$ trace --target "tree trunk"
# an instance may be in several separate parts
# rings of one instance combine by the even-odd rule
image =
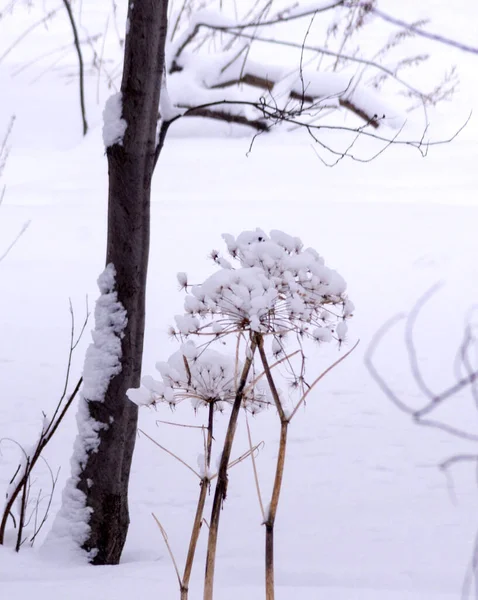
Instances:
[[[126,120],[127,126],[123,141],[107,148],[109,174],[108,234],[106,264],[113,263],[116,270],[116,287],[119,300],[127,311],[128,322],[122,341],[121,372],[111,380],[103,402],[88,402],[91,418],[108,425],[107,429],[100,431],[100,444],[97,452],[90,453],[80,476],[78,487],[86,496],[87,507],[92,508],[89,537],[84,546],[85,551],[96,550],[93,564],[115,564],[119,562],[129,526],[128,497],[128,482],[136,435],[137,407],[126,398],[126,390],[140,385],[145,317],[145,291],[149,250],[151,181],[154,169],[159,101],[164,64],[164,49],[167,31],[167,0],[136,0],[128,2],[128,34],[126,38],[123,77],[121,87],[123,108],[121,117]]]

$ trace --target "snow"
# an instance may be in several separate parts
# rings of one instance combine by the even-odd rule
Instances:
[[[318,386],[293,421],[277,528],[277,600],[450,600],[458,598],[474,545],[477,499],[475,470],[457,465],[449,482],[435,466],[452,453],[477,452],[474,444],[456,441],[437,431],[420,429],[393,408],[368,377],[362,356],[374,332],[390,315],[409,309],[424,290],[440,279],[446,283],[417,324],[419,359],[433,389],[455,381],[453,365],[467,311],[477,298],[477,123],[476,116],[455,143],[431,149],[425,161],[409,148],[391,148],[370,165],[343,161],[333,169],[325,169],[311,150],[308,139],[296,133],[258,138],[249,157],[250,133],[193,119],[173,126],[153,184],[151,254],[144,373],[154,373],[154,363],[179,349],[167,334],[174,315],[182,312],[185,291],[178,292],[177,271],[189,272],[188,286],[205,281],[218,267],[205,260],[224,230],[236,236],[256,227],[293,233],[319,252],[345,277],[355,308],[345,303],[345,313],[353,312],[349,335],[362,340],[356,351]],[[0,329],[0,438],[11,437],[27,447],[37,438],[43,410],[49,415],[61,393],[70,328],[68,297],[80,321],[86,296],[97,296],[96,276],[104,267],[107,168],[101,134],[102,118],[91,89],[87,99],[92,129],[82,141],[75,79],[67,86],[62,78],[77,71],[74,54],[53,72],[38,64],[12,78],[10,74],[39,53],[71,42],[71,31],[57,20],[37,30],[0,65],[1,119],[17,113],[10,155],[2,180],[8,187],[0,213],[0,240],[9,242],[27,219],[32,224],[1,264]],[[134,596],[179,597],[173,567],[150,512],[159,515],[179,563],[183,566],[198,490],[197,478],[139,436],[133,465],[130,493],[132,523],[121,566],[91,569],[67,549],[41,553],[43,534],[34,549],[15,554],[10,547],[0,548],[0,596],[22,600],[128,599]],[[263,599],[263,530],[249,460],[232,470],[218,548],[217,599]],[[188,401],[171,410],[165,405],[140,410],[140,427],[194,466],[201,444],[187,428],[169,426],[160,420],[202,426],[205,411],[192,412]],[[437,62],[463,64],[462,89],[454,101],[429,112],[430,124],[441,132],[450,133],[476,103],[476,60],[447,49],[439,51]],[[433,29],[473,43],[477,9],[466,0],[425,5],[407,1],[400,5],[400,16],[422,17],[434,11]],[[77,430],[73,409],[44,455],[60,476],[46,530],[52,527],[70,469],[69,461]],[[422,399],[410,377],[400,328],[385,342],[379,364],[403,397],[419,404]],[[250,423],[254,442],[265,441],[257,459],[261,486],[268,491],[277,450],[277,416],[266,410]],[[14,8],[21,23],[11,28],[6,16],[0,23],[2,49],[42,13],[35,5],[23,11],[18,2]],[[18,449],[3,441],[0,459],[0,491],[4,493],[18,463]],[[452,417],[476,431],[476,414],[466,394],[448,407]],[[205,552],[203,531],[191,585],[191,600],[200,600]],[[105,7],[84,0],[83,15],[94,9],[90,32],[105,31]],[[334,343],[317,347],[310,361],[320,367],[338,355]],[[240,422],[233,457],[249,448],[244,424]],[[76,351],[73,378],[82,371],[87,334]],[[81,498],[71,498],[80,528],[85,524]],[[48,474],[40,466],[36,485],[48,490]],[[101,87],[101,104],[112,90]],[[388,0],[382,10],[399,11]],[[370,151],[369,142],[361,142],[360,151]],[[87,80],[96,88],[97,74]]]
[[[190,400],[195,411],[199,408],[207,407],[212,404],[217,411],[222,412],[225,403],[233,404],[236,394],[237,373],[242,371],[242,365],[240,361],[236,362],[235,356],[226,354],[210,348],[199,350],[192,340],[181,345],[180,350],[171,355],[166,362],[156,362],[156,369],[162,377],[162,381],[158,381],[149,375],[142,378],[142,388],[129,390],[128,397],[139,405],[149,405],[164,402],[170,406],[175,406],[186,399]],[[251,385],[251,377],[248,382],[250,388],[245,395],[244,402],[244,408],[255,414],[266,408],[268,401],[268,394],[261,384]]]
[[[350,302],[345,295],[346,285],[344,280],[337,272],[326,267],[320,255],[312,248],[304,249],[300,239],[276,230],[270,231],[270,237],[259,228],[254,231],[244,231],[236,238],[230,234],[223,234],[230,256],[237,262],[237,267],[222,258],[216,250],[211,253],[220,269],[201,284],[192,286],[191,290],[192,296],[186,296],[184,307],[186,314],[174,317],[180,334],[186,336],[200,332],[203,336],[209,328],[216,334],[218,319],[221,328],[228,324],[235,329],[277,334],[289,331],[317,340],[326,341],[326,336],[320,337],[312,333],[312,328],[316,327],[323,319],[324,308],[330,319],[345,320],[345,304]],[[338,340],[344,331],[345,323],[338,327]],[[184,273],[179,273],[178,278],[181,282],[185,281]],[[343,310],[335,311],[340,306]]]
[[[124,135],[127,128],[127,124],[126,120],[122,118],[122,94],[119,92],[109,97],[105,105],[103,113],[103,138],[104,146],[107,148],[115,144],[122,145]]]
[[[120,359],[122,354],[121,339],[127,323],[126,311],[118,300],[115,288],[116,271],[113,264],[108,264],[97,280],[100,295],[95,306],[95,328],[92,332],[93,343],[87,348],[83,373],[83,384],[76,417],[78,432],[74,445],[71,461],[71,476],[67,482],[63,491],[61,508],[54,521],[45,549],[50,555],[61,556],[62,560],[73,560],[78,557],[87,560],[94,556],[94,549],[87,553],[82,551],[81,547],[88,538],[90,508],[86,506],[85,494],[77,488],[80,472],[89,454],[97,450],[99,443],[99,432],[109,426],[96,421],[90,416],[88,405],[90,401],[103,402],[110,380],[121,371]]]

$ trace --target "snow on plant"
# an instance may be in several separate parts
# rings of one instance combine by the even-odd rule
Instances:
[[[193,333],[199,334],[210,333],[221,335],[237,331],[247,331],[273,335],[276,340],[284,339],[284,335],[291,332],[320,341],[329,341],[335,338],[340,344],[344,341],[347,329],[345,319],[353,313],[354,305],[345,295],[346,285],[344,279],[335,271],[326,266],[322,257],[312,248],[304,248],[300,240],[279,231],[272,231],[268,237],[261,229],[244,232],[236,238],[228,234],[223,236],[233,263],[220,256],[219,252],[213,250],[212,257],[220,269],[200,285],[189,286],[184,272],[177,276],[181,286],[191,291],[185,301],[185,315],[176,316],[176,328],[171,332],[186,337]]]
[[[211,407],[215,411],[223,411],[226,404],[232,405],[236,395],[236,387],[237,373],[243,366],[232,357],[209,348],[201,349],[196,346],[193,341],[189,340],[165,362],[157,362],[156,367],[161,376],[161,380],[157,380],[150,376],[143,377],[141,389],[128,391],[129,398],[139,405],[153,405],[163,402],[172,407],[186,399],[190,400],[195,411],[201,407]],[[267,390],[258,381],[257,385],[249,385],[243,396],[243,407],[254,414],[261,411],[270,403],[267,397]]]
[[[237,238],[228,234],[223,235],[229,255],[227,259],[215,250],[210,255],[219,268],[201,284],[191,285],[185,272],[178,273],[179,286],[187,292],[184,304],[184,314],[175,317],[176,325],[170,333],[181,342],[180,349],[165,362],[156,363],[161,379],[145,376],[142,381],[142,388],[128,391],[129,398],[139,405],[168,405],[172,408],[186,399],[190,400],[195,411],[204,405],[209,410],[203,454],[198,459],[199,473],[193,470],[201,481],[201,491],[183,578],[176,568],[182,600],[187,599],[190,574],[204,508],[206,492],[216,475],[211,475],[211,451],[213,436],[214,411],[230,406],[229,421],[220,458],[210,522],[204,593],[204,600],[212,600],[216,551],[220,514],[226,497],[232,445],[240,411],[256,413],[270,404],[276,408],[281,424],[279,451],[271,500],[264,509],[255,467],[255,452],[259,446],[253,446],[248,425],[250,447],[247,453],[253,460],[256,482],[266,533],[266,583],[268,600],[274,598],[273,533],[284,468],[288,426],[314,386],[353,350],[346,353],[314,379],[309,380],[306,365],[305,342],[322,343],[337,340],[339,349],[346,340],[348,319],[352,316],[354,306],[346,294],[346,283],[340,274],[325,265],[324,259],[313,249],[304,247],[300,239],[278,231],[271,231],[269,235],[260,229],[242,232]],[[293,385],[288,395],[281,393],[274,373],[280,368]],[[215,349],[215,345],[228,349],[228,339],[234,340],[235,351],[228,355]],[[299,394],[291,408],[285,404],[294,394]]]
[[[121,361],[122,352],[121,341],[127,322],[126,312],[117,295],[115,278],[116,272],[114,265],[109,263],[98,279],[100,294],[95,307],[95,328],[92,332],[93,343],[87,348],[83,374],[83,386],[80,396],[77,417],[78,433],[74,446],[74,451],[71,461],[71,476],[64,489],[62,506],[54,522],[48,541],[49,546],[61,545],[68,555],[70,550],[76,554],[88,538],[91,509],[86,504],[87,490],[79,489],[80,475],[89,454],[97,451],[101,431],[108,429],[109,425],[95,420],[91,417],[87,406],[89,402],[103,402],[110,380],[121,371]],[[89,560],[94,557],[97,549],[93,549],[86,553]],[[88,481],[89,487],[95,485],[95,481]]]
[[[173,408],[184,400],[190,400],[196,413],[200,408],[206,408],[208,413],[207,424],[202,429],[204,436],[204,452],[198,455],[198,471],[188,467],[200,478],[200,492],[183,576],[176,567],[181,594],[181,600],[186,600],[188,596],[190,578],[203,517],[205,502],[211,483],[218,476],[211,471],[212,448],[214,437],[214,413],[218,412],[222,413],[227,405],[233,405],[237,395],[237,379],[239,371],[243,368],[238,359],[209,348],[198,348],[191,339],[182,344],[180,350],[172,355],[166,362],[157,362],[156,367],[160,374],[161,381],[149,376],[142,377],[142,388],[128,390],[128,398],[140,406],[156,406],[163,403]],[[253,414],[260,412],[269,404],[267,389],[261,386],[261,382],[249,379],[247,388],[241,396],[242,407]],[[257,450],[259,444],[228,466],[233,466]],[[154,517],[165,539],[167,544],[167,538],[159,521]],[[162,446],[147,436],[158,446],[165,450]]]

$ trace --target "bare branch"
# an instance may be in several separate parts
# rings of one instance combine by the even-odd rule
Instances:
[[[43,17],[39,20],[34,23],[23,32],[4,52],[0,57],[0,63],[4,60],[17,45],[21,42],[35,29],[41,25],[45,23],[60,11],[61,6],[58,7],[50,11]]]
[[[340,0],[321,7],[306,8],[302,10],[297,10],[296,6],[283,10],[274,17],[268,20],[260,20],[243,23],[237,23],[230,25],[221,25],[216,23],[212,23],[205,21],[197,21],[190,26],[183,38],[176,51],[176,59],[180,56],[186,47],[195,39],[201,28],[206,28],[213,31],[234,33],[240,31],[252,28],[264,27],[292,21],[295,20],[314,16],[320,13],[331,10],[337,7],[344,5],[344,0]]]
[[[83,135],[85,136],[88,130],[88,126],[86,118],[86,112],[84,94],[84,68],[82,52],[75,20],[73,14],[70,3],[70,0],[63,0],[63,3],[67,12],[73,35],[75,48],[77,53],[79,69],[79,82],[80,104],[83,129]]]
[[[348,351],[328,367],[315,379],[305,392],[287,420],[290,422],[297,412],[301,405],[305,402],[306,398],[318,382],[322,379],[339,364],[349,356],[356,348],[360,342],[359,339],[349,351]]]
[[[447,459],[439,464],[439,468],[442,470],[445,470],[457,464],[465,462],[469,462],[478,463],[478,455],[470,454],[458,454],[460,455],[455,455]]]
[[[30,226],[31,222],[32,221],[28,220],[23,225],[12,241],[0,256],[0,262],[9,254],[12,249],[28,228]]]
[[[261,131],[264,132],[269,130],[269,126],[260,119],[249,119],[242,115],[236,115],[227,111],[214,110],[204,107],[199,107],[195,108],[193,107],[186,111],[183,116],[195,117],[193,116],[204,117],[222,121],[229,123],[244,125],[251,127],[257,131]]]
[[[364,7],[369,9],[372,13],[384,20],[394,25],[401,27],[418,35],[443,44],[457,48],[462,51],[474,54],[478,54],[478,47],[474,47],[438,34],[426,31],[402,20],[394,17],[378,9],[369,2],[360,2],[359,4]],[[356,3],[352,0],[352,2],[347,4],[347,6],[352,6]]]
[[[442,284],[440,283],[431,287],[416,303],[409,315],[406,321],[405,342],[409,358],[409,361],[412,374],[419,388],[425,396],[434,399],[435,395],[427,385],[423,378],[419,364],[413,335],[417,319],[426,303],[433,297],[442,286]]]
[[[438,394],[432,394],[424,382],[419,367],[413,342],[413,337],[410,332],[410,328],[414,325],[419,311],[436,290],[438,286],[434,286],[421,298],[408,318],[403,314],[396,315],[386,322],[374,335],[366,351],[364,361],[371,376],[387,398],[400,410],[413,418],[416,424],[441,430],[455,437],[471,441],[478,441],[478,436],[467,431],[436,419],[428,418],[423,418],[431,413],[447,400],[455,396],[461,391],[471,385],[478,377],[478,371],[472,373],[458,381]],[[374,364],[374,357],[379,347],[385,337],[393,327],[403,320],[407,320],[406,326],[407,332],[407,347],[409,354],[409,360],[414,378],[424,393],[431,394],[431,400],[421,408],[415,409],[400,398],[382,376]]]

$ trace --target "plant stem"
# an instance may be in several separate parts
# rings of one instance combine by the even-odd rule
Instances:
[[[26,507],[27,501],[29,481],[29,469],[30,461],[29,456],[26,460],[25,473],[22,496],[18,530],[17,539],[15,549],[17,553],[19,552],[22,544],[23,531],[25,524]]]
[[[218,481],[216,487],[211,515],[208,543],[205,578],[204,595],[204,600],[213,600],[213,592],[216,555],[218,532],[221,509],[227,493],[228,477],[227,471],[237,424],[239,412],[243,401],[244,390],[251,367],[258,342],[261,338],[260,334],[254,333],[251,337],[251,344],[250,351],[245,361],[231,413],[223,448],[218,474]]]
[[[286,415],[281,402],[264,349],[263,338],[260,338],[258,346],[261,359],[266,376],[279,416],[281,424],[281,428],[279,448],[274,483],[271,501],[268,513],[264,524],[266,528],[265,549],[265,569],[266,591],[266,600],[274,600],[275,591],[274,588],[274,527],[281,490],[286,454],[288,427],[290,420]]]
[[[213,435],[214,402],[210,402],[209,405],[205,465],[206,471],[200,484],[200,493],[195,517],[183,576],[181,586],[181,600],[188,600],[189,585],[194,559],[203,519],[203,515],[206,498],[210,483],[209,476],[209,471],[211,458]]]
[[[263,338],[261,336],[258,345],[259,352],[268,383],[281,421],[281,423],[287,420],[273,377],[271,371],[264,348]]]
[[[0,527],[0,545],[4,544],[4,539],[6,527],[9,515],[16,500],[23,488],[27,483],[32,471],[46,446],[52,438],[78,393],[82,383],[82,378],[80,378],[68,400],[61,411],[55,422],[49,425],[46,433],[42,433],[32,456],[26,456],[26,466],[24,475],[20,479],[18,483],[12,491],[1,516]],[[56,407],[55,414],[58,412],[59,407]]]
[[[284,470],[287,444],[288,422],[285,420],[281,422],[281,430],[279,448],[272,497],[269,510],[265,524],[266,531],[265,542],[265,571],[266,593],[266,600],[274,600],[274,528],[277,511],[280,495]]]
[[[187,600],[188,598],[189,585],[196,548],[202,524],[204,507],[208,489],[209,487],[209,481],[206,476],[200,483],[200,493],[189,546],[186,563],[181,585],[181,600]]]

